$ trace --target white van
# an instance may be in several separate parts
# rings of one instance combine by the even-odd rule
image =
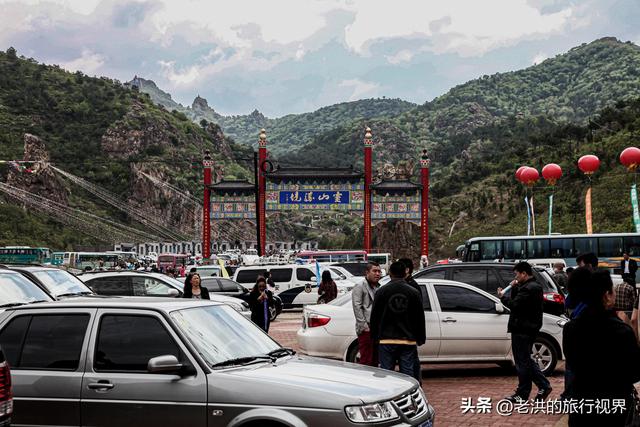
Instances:
[[[318,288],[316,276],[316,268],[315,264],[286,264],[282,265],[268,265],[240,266],[234,273],[233,280],[250,289],[254,286],[258,277],[263,276],[266,271],[269,271],[276,287],[275,293],[281,298],[283,304],[283,308],[294,308],[309,304],[316,304],[318,297]],[[355,284],[348,280],[343,279],[333,271],[329,270],[338,288],[338,295],[342,294],[351,290]],[[321,273],[327,267],[321,266]]]

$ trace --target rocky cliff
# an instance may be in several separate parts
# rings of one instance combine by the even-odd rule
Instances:
[[[30,192],[68,206],[68,197],[69,195],[64,182],[50,167],[50,156],[45,143],[38,137],[28,133],[24,135],[24,161],[35,162],[33,163],[23,163],[24,170],[18,170],[14,168],[9,171],[7,178],[7,184]]]

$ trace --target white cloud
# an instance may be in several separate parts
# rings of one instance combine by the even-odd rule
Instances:
[[[70,61],[63,62],[59,63],[60,67],[73,72],[80,71],[88,75],[95,75],[105,63],[106,58],[102,54],[95,53],[88,49],[82,51],[81,56]]]
[[[437,37],[438,42],[433,44],[433,50],[437,52],[453,52],[463,55],[479,55],[495,48],[519,41],[523,37],[548,34],[560,31],[568,22],[572,14],[571,8],[567,8],[551,14],[543,14],[524,0],[491,0],[479,1],[457,0],[418,2],[411,0],[397,0],[393,2],[371,2],[367,0],[353,0],[356,12],[355,22],[346,28],[346,40],[351,49],[366,55],[367,45],[377,39],[400,37]],[[437,29],[431,31],[429,23],[437,23]]]
[[[410,62],[414,55],[414,53],[408,50],[401,50],[394,55],[386,56],[385,57],[390,64],[396,65],[405,62]]]
[[[338,85],[339,87],[351,90],[351,94],[348,99],[350,101],[354,101],[362,99],[376,96],[380,85],[373,82],[369,82],[358,79],[349,79],[341,81]]]
[[[546,53],[540,52],[538,52],[534,57],[531,64],[536,65],[541,63],[545,60],[549,58],[549,57]]]

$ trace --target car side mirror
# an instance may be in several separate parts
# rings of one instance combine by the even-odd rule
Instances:
[[[182,371],[183,366],[174,355],[163,355],[152,358],[148,361],[147,370],[151,373],[164,373],[171,374],[169,373],[177,374]]]
[[[505,308],[503,304],[499,302],[496,302],[495,305],[495,309],[498,314],[503,314],[506,312]]]
[[[311,276],[309,280],[309,281],[314,282],[318,281],[317,280],[317,277],[315,276]]]
[[[179,291],[176,289],[175,289],[172,288],[167,291],[167,296],[170,297],[179,297]]]

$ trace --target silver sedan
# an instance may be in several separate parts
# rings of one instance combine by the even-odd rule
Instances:
[[[506,332],[510,309],[503,306],[499,299],[473,286],[453,281],[428,279],[418,280],[421,291],[425,316],[427,339],[425,344],[419,347],[420,362],[446,362],[450,363],[485,362],[497,363],[501,365],[512,365],[510,334]],[[311,355],[355,362],[359,358],[355,325],[355,321],[349,293],[328,304],[308,306],[303,309],[303,324],[296,334],[301,352]],[[558,361],[562,359],[562,330],[567,318],[544,314],[542,328],[534,343],[532,354],[542,371],[547,375],[553,372]]]

